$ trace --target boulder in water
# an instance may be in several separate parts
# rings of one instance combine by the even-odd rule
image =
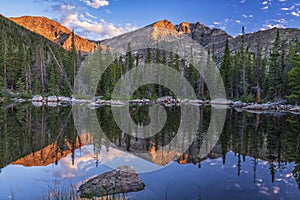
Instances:
[[[95,196],[98,197],[123,193],[140,191],[144,189],[145,185],[138,176],[138,175],[132,167],[126,165],[120,167],[116,169],[102,174],[89,180],[84,184],[79,187],[80,197],[85,198],[90,198]]]

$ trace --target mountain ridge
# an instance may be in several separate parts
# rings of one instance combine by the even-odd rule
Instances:
[[[229,46],[232,52],[238,50],[242,44],[242,34],[233,37],[225,31],[217,28],[211,28],[198,21],[198,22],[193,23],[185,21],[178,24],[174,24],[167,19],[162,19],[139,29],[148,27],[159,28],[165,28],[169,31],[160,31],[160,33],[151,33],[154,40],[163,35],[171,33],[178,36],[184,34],[201,44],[205,49],[211,51],[213,55],[217,58],[217,62],[220,62],[220,59],[223,55],[225,47],[226,41],[229,40]],[[14,17],[9,19],[22,26],[45,37],[50,40],[63,46],[65,49],[70,50],[72,45],[71,36],[72,31],[60,24],[60,23],[43,16],[40,17],[26,16]],[[285,46],[288,40],[295,38],[300,38],[300,29],[294,28],[272,28],[274,29],[261,30],[251,33],[246,33],[244,37],[245,45],[252,53],[257,53],[258,45],[258,40],[262,41],[261,47],[263,48],[262,55],[268,57],[270,49],[271,49],[278,29],[281,34],[281,38]],[[88,53],[94,50],[98,44],[102,45],[108,40],[116,40],[130,35],[133,31],[101,41],[91,41],[85,38],[83,38],[75,34],[75,49],[81,51]],[[45,33],[45,26],[47,30]]]
[[[56,21],[43,16],[22,16],[20,17],[14,17],[8,18],[12,21],[18,24],[31,31],[43,36],[49,40],[56,43],[61,45],[62,46],[67,50],[71,50],[72,46],[72,31],[58,22],[56,22]],[[94,43],[85,38],[83,38],[75,34],[74,33],[74,37],[75,49],[78,51],[85,52],[87,53],[93,51],[94,49],[97,45]]]
[[[200,22],[193,23],[189,22],[181,22],[180,24],[176,25],[169,21],[165,19],[153,23],[149,26],[164,28],[168,28],[169,30],[178,32],[180,34],[185,34],[195,40],[208,50],[213,51],[216,57],[221,57],[225,48],[226,40],[230,41],[229,42],[229,46],[232,52],[236,51],[241,47],[242,43],[242,33],[236,36],[232,36],[225,31],[220,29],[214,28],[210,28]],[[276,36],[277,30],[279,30],[281,37],[284,46],[287,46],[287,41],[292,40],[290,39],[300,38],[300,29],[296,28],[278,28],[274,28],[265,30],[259,30],[255,32],[245,34],[245,47],[249,49],[252,53],[257,53],[257,49],[259,37],[260,37],[261,46],[265,50],[261,53],[265,56],[268,56],[269,52],[267,52],[271,49]],[[171,23],[174,27],[169,28]]]

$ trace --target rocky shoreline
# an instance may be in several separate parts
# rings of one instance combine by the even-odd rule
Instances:
[[[183,104],[198,105],[209,105],[217,107],[227,107],[234,108],[239,111],[244,111],[257,113],[268,112],[288,112],[298,114],[300,114],[300,106],[294,105],[286,104],[286,102],[270,102],[262,104],[254,103],[247,103],[239,101],[233,101],[225,99],[203,100],[180,99],[171,97],[172,96],[161,97],[156,100],[143,99],[121,100],[104,100],[100,98],[95,98],[89,99],[69,97],[59,96],[52,96],[44,97],[39,95],[35,95],[32,99],[26,99],[16,98],[10,99],[16,103],[31,102],[35,106],[39,107],[45,104],[51,107],[71,105],[74,104],[87,104],[91,107],[100,107],[105,105],[112,106],[123,106],[127,104],[136,105],[148,105],[159,104],[166,107],[177,106]]]

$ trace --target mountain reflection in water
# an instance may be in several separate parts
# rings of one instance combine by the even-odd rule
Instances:
[[[297,199],[300,195],[300,151],[300,116],[284,113],[258,114],[238,112],[228,108],[225,126],[217,144],[205,158],[201,158],[198,154],[209,124],[211,115],[209,107],[200,107],[200,113],[199,132],[189,149],[182,155],[175,151],[159,148],[170,142],[179,127],[180,117],[180,107],[167,108],[168,120],[160,133],[150,138],[144,139],[138,139],[124,133],[119,129],[113,119],[110,107],[101,107],[96,110],[98,119],[106,136],[95,135],[87,128],[85,133],[79,133],[75,130],[71,107],[35,107],[25,104],[0,110],[0,166],[3,170],[0,174],[0,199],[8,199],[13,193],[14,199],[40,199],[51,188],[70,183],[78,187],[84,180],[111,169],[102,163],[117,161],[126,164],[134,163],[139,166],[150,165],[157,166],[160,170],[139,175],[146,185],[145,190],[137,193],[128,193],[128,197],[134,199],[148,198],[157,199],[166,198],[209,199],[229,198],[250,199],[272,199],[276,198],[289,199]],[[131,106],[130,111],[135,123],[148,124],[148,106]],[[147,156],[141,157],[137,156],[139,152],[148,152]],[[190,135],[187,130],[186,135]]]

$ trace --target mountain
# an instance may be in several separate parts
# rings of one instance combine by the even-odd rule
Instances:
[[[300,94],[297,87],[298,83],[287,83],[291,80],[299,80],[290,72],[294,67],[293,71],[297,70],[297,57],[300,47],[297,41],[300,37],[300,30],[293,28],[280,29],[276,28],[237,36],[233,37],[221,29],[211,28],[199,22],[193,23],[185,22],[175,25],[167,20],[162,20],[128,33],[98,42],[93,42],[75,35],[67,28],[52,20],[42,17],[34,17],[26,16],[17,18],[10,18],[10,24],[4,17],[0,28],[4,31],[0,36],[2,44],[0,51],[0,61],[3,56],[4,62],[0,63],[0,72],[3,72],[3,85],[14,90],[22,91],[24,80],[26,80],[26,92],[53,94],[69,94],[72,90],[74,80],[78,67],[79,61],[83,61],[83,57],[79,58],[77,54],[71,51],[53,55],[54,48],[59,53],[57,45],[70,51],[74,37],[76,51],[87,52],[93,51],[97,46],[104,50],[108,47],[113,51],[118,50],[124,54],[129,48],[138,46],[139,49],[122,56],[121,62],[117,64],[113,70],[115,74],[123,74],[123,65],[127,71],[134,67],[134,63],[147,63],[152,61],[163,62],[189,76],[189,81],[193,86],[199,98],[204,97],[204,82],[196,76],[193,68],[189,68],[185,59],[180,57],[188,54],[195,43],[182,36],[188,36],[211,53],[213,60],[219,69],[223,60],[227,58],[220,71],[225,84],[227,97],[237,99],[248,97],[246,101],[253,101],[254,96],[257,92],[258,84],[264,100],[275,100],[299,96],[300,103]],[[118,77],[112,78],[107,71],[98,91],[101,96],[108,94],[107,88],[112,88]],[[178,52],[179,57],[171,53],[172,48],[162,52],[156,47],[166,41],[166,46],[171,47],[177,45],[179,51],[183,50],[186,52]],[[152,95],[157,91],[148,87],[139,92],[142,98],[147,94]],[[169,96],[168,91],[163,92],[160,87],[156,96]],[[226,56],[224,54],[227,40],[229,45]],[[21,25],[32,31],[25,31],[16,24]],[[272,91],[272,85],[278,85],[277,91]],[[41,43],[41,38],[48,39],[45,44]],[[294,55],[290,55],[289,49],[294,49]],[[274,81],[268,85],[268,80]],[[243,51],[239,50],[243,44]],[[24,62],[24,55],[28,56]],[[33,33],[38,33],[39,37]],[[33,73],[32,77],[29,73]],[[60,87],[56,86],[60,83]]]
[[[55,21],[49,19],[45,17],[44,17],[22,16],[24,17],[9,18],[9,19],[31,31],[37,33],[54,42],[63,46],[66,50],[70,50],[72,47],[72,31],[67,28],[59,23]],[[97,45],[93,42],[92,42],[85,38],[83,38],[75,34],[74,39],[75,47],[77,51],[85,52],[89,52],[93,51],[96,46]]]
[[[233,53],[241,47],[242,43],[242,34],[235,37],[232,36],[220,29],[210,28],[199,22],[193,23],[187,22],[183,22],[177,25],[175,25],[171,22],[165,19],[154,23],[145,27],[164,28],[159,30],[161,31],[153,31],[152,35],[153,43],[159,38],[171,33],[176,37],[182,35],[186,35],[196,41],[206,49],[212,51],[216,59],[219,64],[225,48],[226,40],[228,40],[231,51]],[[262,55],[268,57],[271,50],[277,34],[277,30],[279,30],[281,40],[286,48],[289,42],[289,41],[293,39],[300,38],[300,30],[295,28],[288,28],[282,29],[274,28],[272,29],[245,34],[244,38],[245,44],[245,48],[248,48],[252,53],[257,53],[259,40],[262,51]],[[132,37],[132,34],[140,30],[137,30],[132,32],[106,40],[105,40],[100,43],[105,45],[114,43],[114,41],[121,40],[127,40],[126,37]],[[163,31],[165,28],[168,31]]]
[[[206,49],[212,51],[217,59],[217,62],[223,55],[226,41],[228,38],[230,48],[232,52],[240,48],[242,41],[241,35],[234,37],[220,29],[214,28],[210,28],[199,22],[193,23],[187,22],[183,22],[177,25],[166,19],[165,20],[161,20],[147,26],[145,27],[164,28],[168,30],[168,33],[172,32],[176,35],[187,35],[200,44]],[[33,32],[37,33],[54,42],[63,46],[65,49],[70,50],[72,45],[72,31],[53,20],[43,17],[24,16],[22,17],[14,17],[9,19]],[[271,49],[277,33],[277,28],[273,28],[268,30],[245,34],[245,45],[252,53],[257,53],[257,46],[259,39],[261,42],[260,46],[263,50],[262,54],[268,56],[270,48]],[[75,47],[77,51],[90,52],[95,49],[97,43],[106,44],[108,40],[100,41],[102,42],[92,41],[81,37],[75,34],[74,38],[75,42]],[[279,29],[281,36],[281,38],[286,45],[289,39],[300,37],[300,29],[288,28],[286,29]],[[109,39],[109,40],[117,40],[131,35],[132,31],[128,33]],[[152,34],[154,40],[164,35],[163,31],[160,31]]]

